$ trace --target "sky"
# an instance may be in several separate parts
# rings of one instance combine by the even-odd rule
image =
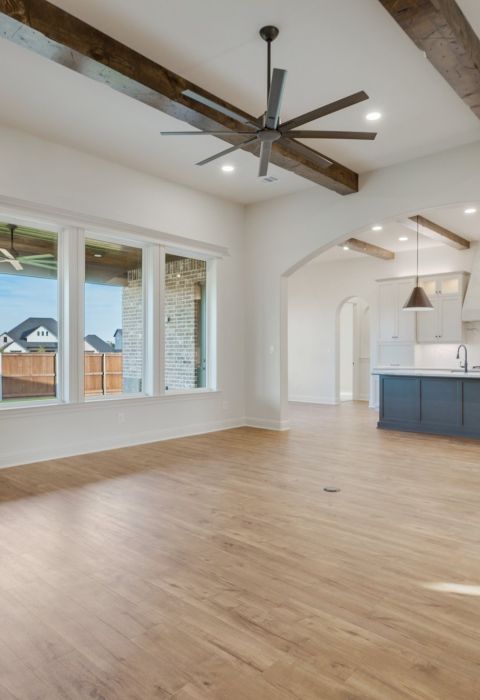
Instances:
[[[53,280],[8,274],[0,274],[0,333],[6,332],[29,317],[49,317],[57,319],[57,282]],[[85,335],[94,334],[108,342],[113,342],[115,330],[122,327],[122,287],[102,285],[85,284]]]

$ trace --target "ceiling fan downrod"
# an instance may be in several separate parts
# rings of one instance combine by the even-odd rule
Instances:
[[[262,39],[267,42],[267,102],[270,93],[271,77],[271,43],[278,37],[279,33],[279,29],[272,25],[268,25],[263,27],[258,31]]]

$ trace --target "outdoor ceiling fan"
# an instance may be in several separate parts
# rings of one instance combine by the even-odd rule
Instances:
[[[14,247],[14,234],[17,226],[13,224],[6,224],[10,232],[10,249],[0,248],[0,254],[4,256],[0,259],[0,263],[9,263],[15,270],[20,271],[24,269],[23,264],[54,271],[57,266],[57,262],[52,254],[28,255],[20,255]]]
[[[283,123],[279,121],[287,70],[274,68],[271,72],[271,42],[277,38],[279,31],[276,26],[265,26],[259,31],[260,35],[267,43],[267,111],[257,120],[252,121],[200,94],[188,89],[183,91],[184,96],[216,110],[244,125],[245,130],[232,131],[228,130],[196,131],[165,131],[160,133],[165,136],[180,136],[203,135],[220,136],[233,135],[246,136],[242,142],[201,161],[196,165],[204,165],[255,142],[261,143],[258,177],[267,176],[273,143],[297,138],[374,140],[377,134],[373,132],[301,130],[297,128],[314,120],[368,99],[368,95],[363,90],[289,120]],[[323,156],[319,156],[324,161],[326,169],[334,162]]]

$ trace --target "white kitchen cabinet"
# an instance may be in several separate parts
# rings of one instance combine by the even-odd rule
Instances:
[[[443,275],[436,275],[428,277],[420,278],[420,284],[425,290],[433,306],[433,311],[417,312],[417,343],[460,343],[463,339],[461,313],[468,277],[467,273],[452,273]]]
[[[415,342],[415,314],[410,312],[404,312],[403,307],[413,287],[414,282],[414,278],[403,278],[398,280],[381,281],[379,284],[379,311],[378,316],[379,342],[404,343]]]

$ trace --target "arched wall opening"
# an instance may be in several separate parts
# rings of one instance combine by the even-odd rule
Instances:
[[[368,302],[359,296],[353,296],[343,301],[337,308],[336,316],[334,362],[336,383],[335,390],[335,396],[336,402],[352,401],[369,401],[370,397],[369,379],[370,375],[370,307]]]
[[[421,197],[421,188],[409,198],[418,203],[407,208],[399,208],[395,197],[387,200],[382,197],[378,210],[383,209],[383,216],[372,218],[373,201],[366,208],[353,206],[348,218],[341,212],[326,211],[326,219],[331,221],[338,217],[333,228],[336,232],[329,242],[317,243],[320,236],[316,237],[317,245],[304,252],[300,258],[294,259],[294,251],[287,247],[278,246],[287,261],[289,252],[291,264],[279,271],[278,286],[280,304],[278,324],[279,336],[279,381],[277,385],[278,411],[269,414],[277,416],[275,420],[270,419],[267,427],[288,428],[288,291],[289,281],[296,272],[304,267],[321,253],[328,250],[339,243],[378,222],[386,222],[403,219],[422,211],[457,206],[470,206],[478,200],[478,191],[474,190],[480,186],[480,166],[477,162],[473,168],[470,161],[470,167],[465,169],[472,171],[459,182],[452,189],[464,188],[464,196],[443,194],[436,196],[425,194]],[[308,247],[308,240],[312,243],[311,232],[305,232],[304,237],[295,237],[298,252],[302,246]],[[263,407],[275,404],[275,391],[273,384],[268,390],[269,397],[262,396]],[[369,298],[373,314],[372,327],[375,328],[376,298]],[[357,227],[345,226],[345,219],[351,219],[357,214]],[[285,226],[289,223],[293,214],[285,215]],[[383,191],[388,183],[382,182]],[[277,248],[279,239],[277,234]],[[262,424],[258,419],[257,424]]]

